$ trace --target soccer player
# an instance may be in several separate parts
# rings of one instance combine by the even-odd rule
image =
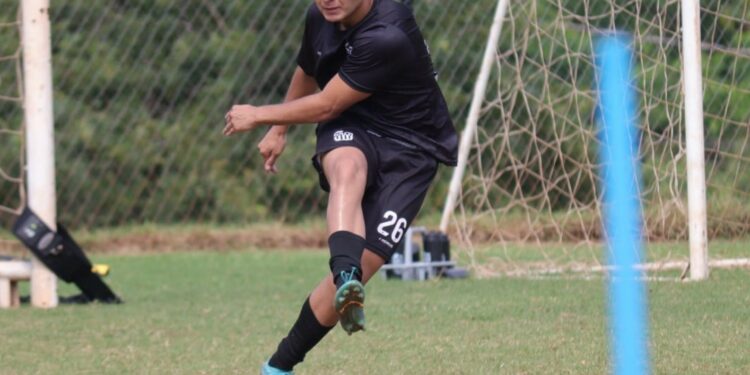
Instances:
[[[349,334],[364,329],[364,284],[390,258],[419,209],[440,164],[456,165],[457,137],[443,96],[439,88],[427,46],[411,12],[406,6],[393,0],[315,0],[307,12],[305,30],[294,73],[284,103],[264,106],[236,105],[225,115],[224,135],[230,135],[268,125],[273,125],[258,145],[267,172],[275,173],[277,160],[284,150],[288,124],[317,123],[317,145],[312,161],[319,174],[321,187],[329,193],[327,212],[331,273],[320,282],[303,304],[299,317],[262,370],[262,374],[288,374],[337,323]]]

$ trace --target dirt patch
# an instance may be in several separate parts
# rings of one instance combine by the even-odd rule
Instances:
[[[227,251],[254,248],[277,250],[308,249],[321,249],[327,247],[327,233],[323,222],[305,225],[285,225],[279,224],[257,225],[239,228],[208,227],[199,225],[138,227],[133,229],[120,229],[74,232],[74,237],[87,253],[128,254],[191,251]],[[596,242],[602,239],[601,225],[596,218],[562,224],[534,223],[506,220],[500,225],[470,225],[459,232],[453,226],[448,234],[453,244],[470,243],[477,245],[504,242],[525,242],[529,243],[550,242]],[[653,225],[645,234],[649,241],[660,241],[686,238],[686,225]],[[0,255],[28,256],[28,251],[13,237],[4,234],[0,239]],[[720,238],[747,233],[747,228],[741,227],[734,233],[724,233],[709,227],[709,238]]]
[[[87,253],[128,254],[175,252],[184,251],[225,251],[252,248],[277,249],[300,249],[323,248],[327,246],[327,235],[324,229],[254,228],[250,229],[194,229],[182,231],[138,231],[122,234],[88,234],[74,235],[76,240]],[[0,254],[16,256],[24,256],[28,253],[19,242],[11,239],[0,239]]]
[[[91,252],[114,253],[137,253],[211,250],[212,251],[221,251],[251,248],[288,249],[321,248],[326,246],[326,235],[325,231],[279,230],[275,231],[263,230],[221,231],[205,230],[200,230],[187,233],[139,233],[115,236],[99,239],[89,239],[81,241],[81,246]]]

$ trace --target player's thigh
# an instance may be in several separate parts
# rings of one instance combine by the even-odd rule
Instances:
[[[333,161],[340,161],[347,158],[340,158],[337,156],[347,156],[352,154],[356,155],[353,162],[365,171],[367,178],[366,186],[369,186],[373,180],[373,175],[372,171],[377,168],[377,163],[376,150],[370,135],[360,127],[354,126],[340,126],[333,124],[327,124],[318,128],[316,132],[316,149],[312,159],[313,165],[318,172],[320,185],[323,190],[330,191],[330,184],[328,180],[328,176],[331,170],[330,166],[325,168],[329,171],[324,171],[323,158],[327,159],[325,164],[334,164]],[[360,154],[350,148],[356,148],[361,154]]]
[[[360,148],[353,146],[345,146],[332,149],[321,155],[321,162],[325,176],[331,186],[344,183],[349,184],[353,182],[360,182],[364,186],[367,178],[368,164],[367,159],[364,153]]]

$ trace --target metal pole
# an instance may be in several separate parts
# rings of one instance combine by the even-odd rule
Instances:
[[[413,261],[413,248],[412,239],[413,235],[412,228],[408,228],[406,232],[406,236],[404,244],[404,263],[405,269],[402,278],[404,280],[411,280],[416,279],[417,271],[411,268]]]
[[[692,280],[703,280],[709,277],[707,239],[707,220],[706,199],[704,126],[702,77],[701,68],[701,62],[700,9],[699,0],[682,0],[683,54],[683,77],[685,98],[684,102],[685,108],[688,193],[688,210],[690,254],[690,276]]]
[[[53,127],[53,88],[52,84],[49,0],[22,0],[22,25],[25,121],[27,164],[27,187],[28,205],[51,229],[56,230],[56,204]],[[56,276],[34,257],[31,279],[31,302],[33,306],[47,308],[57,307],[58,302]]]
[[[487,86],[491,70],[496,54],[497,47],[502,28],[502,22],[504,18],[509,4],[509,0],[498,0],[497,7],[485,50],[481,69],[474,88],[473,97],[466,125],[461,138],[457,166],[454,170],[440,225],[440,230],[446,232],[448,228],[450,218],[455,208],[458,196],[461,190],[462,181],[471,147],[471,142],[474,137],[479,119],[482,103],[485,99]]]

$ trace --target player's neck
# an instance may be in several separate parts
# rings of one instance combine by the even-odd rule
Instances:
[[[343,19],[339,22],[339,26],[341,30],[345,30],[350,28],[356,25],[365,18],[372,8],[375,0],[365,0],[361,2],[359,7],[347,17]]]

